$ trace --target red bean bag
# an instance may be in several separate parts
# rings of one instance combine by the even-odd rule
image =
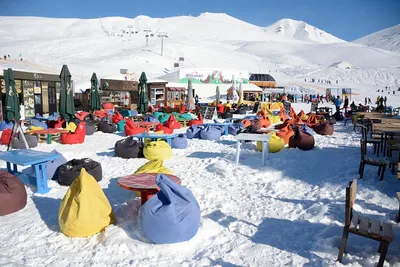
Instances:
[[[61,139],[61,143],[64,144],[80,144],[84,142],[86,134],[86,126],[85,122],[80,122],[77,127],[74,133],[70,133],[62,134]]]
[[[13,213],[22,209],[26,206],[27,202],[27,195],[25,187],[23,183],[15,176],[11,174],[6,171],[0,171],[0,216],[7,215]]]
[[[75,116],[77,118],[82,121],[89,115],[89,112],[81,111],[82,112],[77,112]]]
[[[172,129],[162,125],[163,124],[160,124],[156,125],[155,129],[156,133],[158,131],[163,131],[165,135],[166,134],[172,134],[174,130],[175,129]]]
[[[186,108],[185,105],[181,105],[180,109],[180,113],[183,114],[186,112]]]
[[[125,135],[128,136],[129,136],[142,133],[146,130],[145,129],[141,127],[136,126],[133,122],[133,121],[129,119],[126,121],[125,128]]]
[[[11,137],[12,133],[12,129],[7,129],[3,131],[1,137],[1,144],[6,145],[8,145],[10,142]]]
[[[103,109],[108,110],[113,110],[114,109],[114,105],[111,103],[107,102],[102,104]]]
[[[188,126],[190,127],[194,125],[204,124],[203,123],[203,118],[201,114],[200,115],[199,113],[198,118],[197,120],[193,119],[188,122]]]
[[[61,119],[61,116],[59,116],[57,121],[49,121],[48,124],[49,128],[54,128],[58,129],[59,128],[63,128],[64,120]]]
[[[279,133],[277,133],[277,136],[283,139],[285,143],[286,144],[290,143],[289,142],[290,137],[294,135],[294,132],[289,124],[286,125],[286,126],[281,129]]]
[[[165,126],[171,129],[179,129],[181,128],[181,124],[177,121],[173,115],[171,115],[168,119],[166,123],[165,122]]]
[[[102,119],[103,117],[108,116],[108,113],[106,111],[102,110],[96,110],[95,112],[94,110],[94,115],[99,118]]]
[[[123,120],[123,119],[122,115],[118,112],[117,112],[115,113],[114,113],[112,117],[112,121],[114,124],[118,124],[119,121]]]

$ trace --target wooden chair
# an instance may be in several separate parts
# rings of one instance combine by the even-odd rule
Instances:
[[[366,156],[367,146],[367,145],[366,141],[361,139],[360,143],[361,149],[361,157],[359,169],[360,179],[364,178],[363,177],[365,164],[366,165],[370,165],[377,166],[379,167],[378,171],[378,175],[380,175],[380,180],[383,180],[384,175],[386,167],[388,164],[387,160],[383,158],[373,157]]]
[[[371,138],[368,137],[368,127],[364,125],[363,124],[361,128],[362,132],[362,139],[366,141],[367,144],[373,144],[374,152],[375,155],[376,153],[378,157],[379,156],[381,140],[377,139]]]
[[[382,223],[382,222],[369,219],[369,218],[358,215],[353,215],[353,208],[356,198],[357,179],[352,180],[354,181],[349,182],[349,186],[346,189],[345,223],[341,242],[339,250],[338,259],[339,262],[342,262],[343,255],[345,250],[348,238],[349,233],[361,236],[374,240],[379,241],[380,245],[378,251],[380,255],[379,261],[377,266],[379,267],[383,266],[387,252],[389,246],[392,241],[393,237],[392,230],[392,225],[387,223]]]

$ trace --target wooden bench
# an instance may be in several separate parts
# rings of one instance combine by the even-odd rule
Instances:
[[[268,158],[269,154],[269,146],[268,146],[271,135],[267,134],[256,134],[242,133],[238,135],[234,138],[238,141],[237,142],[236,159],[235,157],[236,166],[239,162],[239,159],[240,155],[241,147],[245,142],[246,141],[261,141],[262,143],[262,162],[264,166],[265,164],[265,160]]]
[[[365,237],[380,242],[380,245],[378,251],[381,255],[377,266],[382,267],[384,263],[388,248],[393,239],[392,225],[387,223],[383,223],[379,221],[372,220],[366,217],[359,215],[353,215],[353,208],[356,198],[357,179],[352,180],[354,181],[349,182],[349,186],[346,189],[345,219],[345,223],[338,256],[338,261],[342,262],[343,255],[345,250],[348,238],[349,233]]]

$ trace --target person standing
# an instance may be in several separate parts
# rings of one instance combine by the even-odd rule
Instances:
[[[367,104],[367,97],[365,97],[365,107]]]
[[[383,101],[384,103],[385,108],[386,107],[387,99],[387,97],[385,96]]]
[[[346,112],[349,105],[349,100],[347,96],[345,96],[344,105],[343,107],[345,111]]]
[[[342,99],[341,101],[340,96],[337,96],[337,97],[334,103],[335,103],[336,111],[338,113],[340,113],[340,107],[342,103]]]
[[[371,98],[368,98],[368,104],[369,104],[373,105],[372,104]]]

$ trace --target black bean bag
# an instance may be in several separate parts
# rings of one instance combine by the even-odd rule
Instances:
[[[2,216],[13,213],[22,209],[26,206],[27,202],[27,195],[25,187],[23,183],[15,176],[11,174],[6,171],[0,171],[0,216]]]
[[[120,140],[115,143],[115,156],[118,157],[129,159],[130,158],[144,158],[143,152],[143,148],[144,146],[142,142],[138,142],[137,140],[132,137],[129,137],[124,139]]]
[[[242,115],[247,113],[245,109],[243,108],[239,108],[241,109],[238,109],[233,113],[237,114],[241,114]]]
[[[295,126],[291,128],[294,130],[294,135],[291,136],[289,140],[289,147],[294,148],[298,148],[301,150],[309,150],[313,149],[315,145],[315,141],[313,136],[311,134],[307,133],[300,128],[300,127]]]
[[[251,128],[253,131],[257,131],[261,129],[262,128],[262,124],[260,120],[256,119],[257,120],[252,120],[251,123]]]
[[[94,122],[92,121],[86,121],[86,135],[93,135],[95,131],[95,129]]]
[[[111,122],[107,121],[100,121],[98,125],[98,131],[100,131],[104,133],[112,133],[116,132],[117,128],[117,126]]]
[[[343,115],[339,112],[337,112],[332,116],[334,117],[336,121],[343,121],[344,119]]]
[[[334,126],[328,122],[326,120],[325,122],[321,122],[313,128],[316,133],[322,135],[333,135],[334,131]]]
[[[36,136],[29,134],[24,134],[29,147],[31,148],[36,147],[37,147],[38,143]],[[18,137],[14,139],[12,146],[12,148],[17,149],[26,149],[24,142],[22,138],[21,139],[19,134]]]
[[[233,118],[233,114],[230,112],[225,112],[227,113],[222,113],[221,116],[222,120],[223,119]]]
[[[75,179],[79,177],[81,169],[85,168],[88,173],[94,177],[96,181],[102,181],[102,168],[100,163],[92,160],[88,158],[84,158],[82,159],[74,159],[62,165],[57,168],[58,178],[58,184],[63,185],[70,186]]]

